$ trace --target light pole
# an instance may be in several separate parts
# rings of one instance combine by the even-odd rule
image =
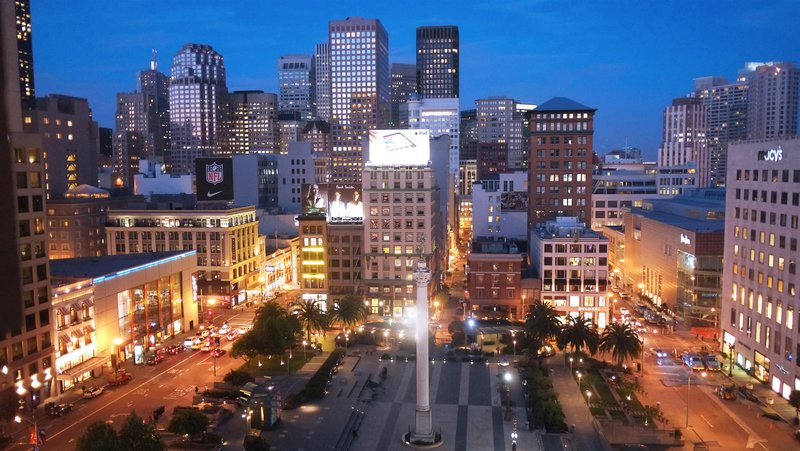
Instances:
[[[302,341],[303,349],[303,359],[305,363],[306,357],[306,349],[307,341],[305,340]]]
[[[590,390],[586,390],[587,400],[587,404],[589,408],[590,409],[591,409],[591,399],[592,393]],[[591,414],[591,410],[588,411],[590,412],[587,412],[587,419],[589,419],[589,417]]]
[[[581,375],[580,371],[576,371],[579,383],[579,390],[582,389],[582,373]]]
[[[383,334],[384,338],[384,347],[388,348],[388,342],[389,330],[384,330]]]
[[[513,347],[513,353],[515,357],[516,355],[516,345],[517,341],[514,339],[513,341],[512,339]]]
[[[39,390],[42,386],[42,384],[38,379],[38,374],[31,375],[30,390],[25,388],[23,380],[19,379],[16,383],[16,392],[23,402],[25,397],[30,391],[31,395],[31,401],[30,405],[31,409],[31,421],[17,414],[14,419],[15,422],[20,423],[24,420],[34,427],[33,433],[35,449],[38,449],[38,446],[41,442],[40,432],[38,428],[38,423],[36,417],[36,408],[38,403],[36,399]],[[3,372],[8,371],[4,365]]]
[[[573,357],[569,357],[570,369],[571,374],[573,370],[573,365],[574,359]]]
[[[732,376],[732,372],[734,363],[735,345],[736,344],[733,344],[729,345],[729,377]]]
[[[686,409],[686,427],[688,430],[689,424],[689,415],[690,403],[689,405],[690,397],[691,379],[693,375],[692,373],[688,373],[687,382],[687,386]],[[705,378],[707,374],[704,370],[700,374],[702,378]]]

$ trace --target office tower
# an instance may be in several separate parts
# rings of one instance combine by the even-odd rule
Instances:
[[[0,254],[4,256],[3,269],[0,273],[0,282],[3,288],[3,312],[0,316],[0,360],[7,368],[9,381],[20,380],[28,387],[34,379],[43,385],[34,391],[30,394],[42,401],[55,395],[54,384],[57,372],[53,364],[53,347],[54,341],[50,318],[49,279],[49,266],[45,242],[46,236],[45,180],[40,135],[24,131],[21,94],[21,72],[28,69],[19,65],[19,42],[17,38],[17,9],[22,2],[0,2],[0,83],[4,98],[0,106],[0,134],[3,138],[0,165],[0,206],[3,212],[0,222]]]
[[[800,373],[800,366],[796,365],[800,340],[797,321],[800,304],[797,291],[800,284],[797,272],[800,213],[800,138],[763,140],[734,143],[729,146],[725,209],[725,235],[720,320],[722,351],[731,356],[732,362],[749,372],[751,376],[785,398],[795,389]]]
[[[289,150],[289,145],[294,142],[300,141],[302,131],[304,128],[305,122],[303,121],[299,112],[282,112],[277,115],[278,122],[279,144],[277,152],[281,154],[287,154]]]
[[[520,169],[527,170],[528,168],[530,144],[530,113],[538,106],[534,104],[516,103],[514,112],[515,122],[515,127],[521,131],[521,146],[520,164],[514,169]]]
[[[330,64],[332,112],[331,120],[332,138],[332,182],[345,182],[356,183],[361,181],[362,159],[362,141],[370,130],[383,128],[388,121],[390,94],[390,76],[388,58],[388,35],[381,22],[376,19],[352,18],[329,22]]]
[[[459,98],[447,98],[425,99],[417,94],[413,94],[407,104],[409,129],[430,129],[430,137],[434,138],[444,135],[450,137],[449,156],[449,170],[453,179],[457,179],[459,160],[459,129],[460,123]]]
[[[724,188],[727,163],[727,151],[728,143],[745,139],[747,135],[747,113],[748,85],[742,78],[733,83],[722,77],[702,77],[694,79],[694,89],[692,96],[702,99],[702,103],[706,107],[707,123],[707,133],[706,138],[709,155],[710,185]]]
[[[416,42],[417,56],[416,63],[418,91],[423,98],[455,98],[460,97],[459,88],[459,31],[457,26],[428,26],[416,28]]]
[[[583,223],[590,221],[593,159],[593,121],[596,110],[564,97],[555,97],[540,105],[531,114],[531,143],[529,171],[529,228],[560,216],[573,216]]]
[[[459,148],[460,152],[460,160],[477,160],[478,136],[477,112],[474,108],[470,110],[465,110],[460,112],[460,134],[459,138],[460,142]]]
[[[779,137],[791,137],[797,135],[798,119],[798,97],[800,81],[800,72],[794,62],[771,62],[757,65],[753,71],[746,75],[748,85],[747,132],[748,139],[773,139]]]
[[[316,45],[314,59],[315,57],[316,105],[316,113],[319,118],[327,121],[331,121],[331,84],[330,61],[330,47],[329,43],[321,43]]]
[[[16,34],[16,46],[18,58],[19,76],[18,74],[20,88],[21,104],[23,110],[36,108],[34,77],[32,36],[30,6],[30,0],[15,0]]]
[[[37,109],[24,112],[25,130],[36,131],[42,136],[42,149],[45,166],[45,187],[49,198],[61,198],[67,190],[82,184],[96,185],[98,180],[99,138],[98,124],[92,119],[92,112],[86,99],[62,95],[53,94],[37,99]]]
[[[659,148],[658,159],[659,166],[663,168],[690,166],[694,165],[697,175],[697,188],[710,186],[710,162],[706,139],[707,122],[706,109],[701,100],[697,98],[689,97],[674,99],[671,106],[665,108],[663,116],[663,128],[662,143]]]
[[[153,113],[155,116],[149,118],[153,145],[153,151],[156,156],[161,157],[169,147],[170,132],[169,79],[164,73],[158,70],[157,51],[154,49],[151,56],[150,68],[139,72],[137,88],[139,92],[153,97]]]
[[[308,120],[316,116],[315,106],[316,102],[316,71],[314,65],[315,57],[308,55],[285,55],[280,57],[277,64],[278,68],[279,96],[279,112],[299,112],[302,120]]]
[[[476,99],[476,112],[477,120],[476,124],[479,143],[487,143],[502,144],[507,147],[507,164],[509,169],[521,169],[524,165],[522,161],[523,153],[522,147],[523,143],[523,133],[522,129],[524,121],[522,113],[524,110],[517,111],[517,104],[515,100],[504,97],[490,97],[486,99]]]
[[[388,127],[394,129],[404,129],[409,127],[408,120],[408,111],[405,105],[411,96],[416,90],[417,86],[416,71],[416,66],[412,64],[391,63],[391,109]]]
[[[476,163],[477,167],[477,179],[481,180],[498,175],[509,171],[508,152],[508,144],[504,142],[480,142],[478,146]]]
[[[227,155],[261,154],[278,153],[280,135],[278,123],[278,97],[274,94],[261,91],[234,91],[226,96],[222,108],[221,116],[220,153]]]
[[[328,183],[330,180],[330,164],[331,140],[330,125],[326,122],[321,120],[308,121],[302,131],[302,141],[311,143],[313,151],[315,178],[315,183]]]
[[[170,114],[170,145],[171,173],[176,174],[189,174],[194,172],[194,162],[196,158],[210,156],[217,152],[220,131],[219,116],[220,105],[227,92],[226,75],[222,56],[209,45],[197,44],[186,44],[173,58],[169,90]]]
[[[165,152],[169,144],[169,122],[168,77],[157,70],[156,50],[154,50],[149,69],[138,72],[137,91],[117,94],[116,123],[116,131],[113,136],[113,180],[115,186],[132,186],[134,176],[139,172],[139,160],[164,160]]]

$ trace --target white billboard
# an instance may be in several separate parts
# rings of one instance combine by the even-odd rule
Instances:
[[[426,166],[430,160],[430,132],[426,129],[415,129],[413,130],[370,130],[369,135],[369,142],[367,164],[375,166]]]

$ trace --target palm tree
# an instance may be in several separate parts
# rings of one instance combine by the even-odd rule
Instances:
[[[352,328],[357,325],[366,318],[368,312],[361,299],[352,294],[348,294],[336,303],[332,312],[333,317],[347,328]]]
[[[555,339],[559,337],[561,330],[561,322],[557,311],[551,305],[536,301],[531,307],[529,315],[525,323],[525,329],[531,341],[531,350],[538,360],[538,352],[548,340]],[[538,364],[541,365],[541,359]]]
[[[268,302],[261,307],[257,312],[257,316],[268,317],[278,317],[286,315],[286,310],[279,304],[274,300]]]
[[[593,355],[597,352],[600,338],[599,333],[590,319],[580,316],[576,317],[570,316],[562,329],[559,341],[559,347],[564,348],[569,345],[573,353],[581,352],[583,348],[587,348],[590,354]]]
[[[325,316],[318,302],[313,300],[308,299],[294,306],[293,312],[306,330],[307,340],[310,341],[311,331],[319,331],[323,329],[326,323]]]
[[[614,361],[617,365],[621,365],[627,361],[640,355],[642,348],[642,343],[639,338],[637,332],[627,323],[612,323],[607,326],[602,335],[599,344],[599,349],[604,352],[610,352]]]

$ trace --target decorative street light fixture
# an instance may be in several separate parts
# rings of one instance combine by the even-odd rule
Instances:
[[[303,349],[303,359],[305,363],[306,357],[306,349],[307,341],[305,340],[302,341]]]
[[[734,363],[735,348],[735,344],[730,344],[729,347],[729,372],[728,376],[731,377]]]
[[[687,387],[686,410],[686,427],[688,430],[689,424],[689,412],[690,406],[689,404],[690,398],[691,381],[693,374],[688,372],[687,383]],[[704,371],[700,373],[700,377],[705,378],[708,374]]]

